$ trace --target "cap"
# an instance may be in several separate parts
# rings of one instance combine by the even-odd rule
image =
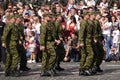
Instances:
[[[84,11],[83,16],[88,15],[89,15],[89,12],[85,12]]]
[[[15,17],[14,15],[10,15],[7,17],[7,19],[11,19]]]
[[[22,15],[16,15],[13,17],[18,18],[22,18]]]
[[[52,17],[54,15],[50,13],[48,14],[44,14],[43,17]]]
[[[90,12],[89,15],[94,15],[96,13],[94,12]]]

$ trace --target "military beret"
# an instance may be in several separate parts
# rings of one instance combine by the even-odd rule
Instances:
[[[48,15],[49,14],[44,14],[43,17],[47,17]]]
[[[50,14],[44,14],[43,17],[53,17],[53,14],[49,13]]]
[[[15,18],[14,17],[14,15],[10,15],[6,18],[9,19]]]
[[[94,12],[89,12],[89,15],[94,15],[96,13]]]
[[[85,12],[84,11],[83,16],[88,15],[89,15],[89,12]]]
[[[15,15],[15,18],[22,18],[22,15]]]
[[[100,15],[102,14],[98,11],[97,12],[96,10],[95,15],[99,14]]]

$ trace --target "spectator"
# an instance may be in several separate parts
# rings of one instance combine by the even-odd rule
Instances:
[[[85,0],[85,4],[86,3],[88,7],[95,7],[95,1],[93,0]]]
[[[30,53],[30,60],[28,60],[28,63],[33,63],[31,62],[35,63],[35,53],[36,45],[35,36],[35,32],[31,31],[30,34],[29,38],[29,42],[28,49]]]
[[[71,43],[69,46],[70,46],[70,59],[72,59],[72,57],[74,62],[79,62],[80,58],[80,54],[79,50],[78,39],[77,33],[73,32],[75,33],[72,33],[71,38],[72,38]]]
[[[108,19],[105,15],[102,20],[102,28],[105,41],[105,46],[104,44],[106,51],[106,56],[105,60],[108,61],[110,60],[109,56],[110,57],[109,55],[111,42],[111,33],[112,27],[112,23],[108,21]]]
[[[70,23],[68,25],[69,36],[71,36],[73,32],[74,33],[76,30],[76,20],[74,16],[71,16],[70,21]]]
[[[33,16],[33,14],[32,10],[31,10],[29,5],[25,5],[25,8],[23,12],[23,17],[26,13],[29,14],[31,16]]]
[[[33,19],[33,25],[31,26],[33,26],[35,30],[35,34],[36,36],[35,37],[37,38],[35,38],[39,45],[40,34],[40,30],[41,24],[39,19],[36,15]]]
[[[114,29],[114,27],[118,27],[118,24],[116,16],[112,15],[114,16],[111,16],[112,22],[112,29]]]
[[[2,22],[7,23],[7,18],[10,14],[10,12],[8,11],[6,11],[2,18]]]
[[[120,39],[120,31],[118,30],[118,25],[116,25],[114,26],[114,29],[112,33],[112,37],[114,38],[112,39],[112,47],[111,50],[113,53],[111,53],[111,57],[113,57],[115,60],[119,59],[117,57],[120,57],[116,55],[119,55],[119,39]],[[113,53],[115,53],[113,54]],[[116,59],[117,58],[117,59]]]
[[[115,46],[112,46],[110,52],[110,59],[113,60],[117,61],[118,60],[117,55],[117,50]]]
[[[75,1],[76,0],[68,0],[67,11],[71,9],[72,8],[76,8]]]
[[[102,1],[99,6],[100,8],[104,8],[108,7],[108,1],[106,0],[102,0]]]
[[[80,1],[80,9],[83,10],[84,8],[88,8],[87,7],[84,2],[85,1]]]

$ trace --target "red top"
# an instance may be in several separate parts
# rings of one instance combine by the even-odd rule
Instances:
[[[69,31],[70,37],[74,31],[75,33],[75,29],[76,25],[72,26],[70,24],[68,30],[69,28]]]

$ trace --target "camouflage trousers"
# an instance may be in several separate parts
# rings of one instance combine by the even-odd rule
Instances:
[[[10,45],[7,49],[7,53],[5,67],[5,71],[7,72],[8,71],[12,71],[17,70],[19,58],[19,54],[17,49],[17,45]]]
[[[23,45],[18,45],[18,51],[20,55],[20,68],[22,68],[26,67],[27,63],[26,51]]]
[[[104,51],[102,43],[96,43],[96,45],[95,43],[93,47],[94,53],[94,54],[93,66],[100,66],[102,62],[103,58],[105,54],[105,51]]]
[[[92,45],[87,45],[81,48],[81,56],[80,65],[80,69],[86,69],[86,70],[91,68],[92,66],[94,55],[94,54],[93,50]]]
[[[56,45],[55,49],[56,53],[56,66],[59,66],[61,61],[63,61],[63,60],[65,56],[65,52],[66,54],[65,49],[63,43],[58,44],[60,45]]]
[[[56,55],[54,47],[54,42],[47,42],[46,48],[44,52],[42,54],[42,70],[49,70],[54,68],[55,67],[56,59]]]

